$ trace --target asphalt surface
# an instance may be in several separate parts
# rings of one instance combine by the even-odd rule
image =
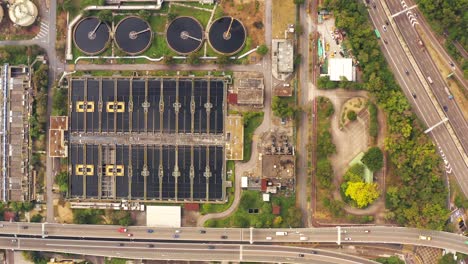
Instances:
[[[248,261],[271,262],[307,263],[328,264],[335,263],[354,264],[359,263],[372,264],[376,262],[353,256],[317,249],[312,250],[292,247],[265,245],[244,245],[234,244],[226,245],[222,244],[168,243],[135,242],[127,243],[99,241],[82,241],[78,240],[54,239],[20,238],[13,240],[10,238],[0,238],[0,248],[19,250],[28,250],[72,253],[99,256],[109,256],[136,259],[188,260],[225,261]]]
[[[468,134],[464,133],[468,130],[468,123],[454,100],[450,100],[443,87],[448,87],[448,85],[445,81],[445,77],[441,76],[429,53],[417,43],[419,38],[415,28],[411,26],[411,22],[404,13],[394,18],[394,20],[405,40],[420,69],[425,76],[430,76],[434,83],[430,86],[440,105],[449,107],[446,114],[465,151],[468,151]],[[404,9],[399,2],[394,0],[387,1],[391,14],[396,13]],[[446,60],[447,66],[450,60]],[[416,24],[416,28],[420,26]]]
[[[101,225],[89,225],[57,224],[20,223],[0,222],[4,225],[0,230],[0,235],[27,236],[43,236],[43,238],[61,238],[117,240],[131,242],[136,240],[159,241],[193,241],[218,243],[223,242],[229,243],[240,242],[248,244],[269,243],[298,243],[309,242],[332,243],[381,243],[415,245],[432,247],[450,250],[468,254],[468,247],[465,243],[468,238],[456,234],[444,232],[411,228],[374,226],[370,227],[345,227],[337,228],[333,227],[319,228],[277,229],[222,228],[152,228],[152,233],[147,232],[149,227],[139,226],[130,226],[127,233],[118,232],[119,226]],[[419,235],[430,236],[431,240],[420,240]],[[276,235],[276,232],[286,232],[286,235]],[[204,233],[199,231],[204,229]],[[129,232],[132,236],[128,237]],[[174,237],[177,233],[178,237]]]
[[[380,2],[376,2],[376,8],[369,7],[369,13],[373,24],[381,33],[382,38],[381,43],[383,52],[397,80],[417,115],[427,127],[431,127],[442,120],[437,108],[441,109],[441,106],[435,106],[417,76],[415,69],[424,71],[422,67],[432,67],[432,64],[428,63],[416,65],[411,64],[404,50],[399,42],[392,26],[393,22],[387,27],[387,31],[383,31],[383,26],[388,19]],[[459,152],[445,125],[441,125],[430,132],[437,145],[441,148],[452,169],[452,172],[457,179],[465,195],[468,194],[468,167],[463,158],[463,153]],[[415,32],[411,26],[400,27],[400,31],[406,31]],[[432,73],[433,80],[440,80],[438,74]],[[401,23],[400,19],[396,19],[396,24]],[[407,19],[405,14],[401,19]],[[405,75],[405,69],[410,73]],[[383,44],[384,39],[389,43]],[[413,43],[408,43],[409,47]],[[416,98],[412,97],[415,93]]]

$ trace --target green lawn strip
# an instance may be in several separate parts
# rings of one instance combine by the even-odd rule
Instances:
[[[244,121],[244,160],[242,161],[246,162],[249,161],[251,157],[252,143],[252,139],[254,132],[258,126],[260,126],[263,121],[264,113],[262,112],[249,112],[244,114],[243,123]],[[252,113],[250,116],[248,113]]]
[[[210,220],[205,223],[205,226],[210,227],[248,227],[252,226],[257,228],[276,227],[295,227],[295,225],[289,221],[296,216],[288,214],[288,209],[295,206],[295,195],[293,194],[287,197],[281,196],[278,193],[277,196],[273,196],[271,202],[264,202],[262,199],[262,192],[247,190],[242,192],[240,204],[237,210],[230,216],[224,219],[216,220]],[[277,205],[281,206],[280,215],[276,216],[272,214],[272,205]],[[249,213],[249,209],[259,209],[258,213]]]
[[[149,21],[151,28],[154,33],[158,32],[163,33],[165,32],[166,25],[167,21],[167,17],[165,16],[157,15],[153,15]]]
[[[190,8],[182,6],[173,5],[171,6],[171,10],[170,12],[178,15],[179,16],[188,16],[196,18],[203,26],[205,29],[207,26],[208,22],[211,15],[211,13],[207,11],[194,9],[195,8]]]

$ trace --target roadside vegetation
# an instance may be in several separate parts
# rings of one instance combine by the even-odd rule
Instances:
[[[321,189],[331,190],[333,178],[333,169],[329,158],[332,154],[336,153],[336,147],[332,141],[332,136],[330,132],[331,123],[331,117],[334,112],[334,108],[331,102],[328,98],[322,97],[318,97],[318,113],[317,136],[317,164],[316,173],[318,185]]]
[[[396,82],[381,53],[371,25],[368,20],[367,10],[363,3],[356,1],[351,2],[343,0],[328,1],[323,4],[336,15],[336,27],[345,30],[349,36],[345,41],[345,45],[351,48],[362,69],[363,88],[370,92],[376,99],[378,106],[382,108],[388,118],[388,129],[385,141],[385,149],[389,154],[390,165],[392,169],[393,178],[386,195],[388,212],[385,216],[387,220],[394,221],[401,225],[442,230],[449,213],[445,206],[447,191],[442,179],[441,163],[434,146],[430,139],[423,132],[424,128],[416,117],[411,111],[409,103]]]
[[[133,220],[132,220],[130,212],[121,210],[119,211],[113,210],[91,209],[73,209],[73,224],[103,224],[116,225],[129,226],[133,224]]]
[[[245,162],[249,161],[251,157],[252,147],[252,139],[254,132],[261,124],[263,122],[264,114],[265,113],[261,112],[249,111],[251,112],[246,112],[241,115],[243,115],[244,133],[244,157],[243,161]]]
[[[224,219],[216,220],[208,220],[205,224],[206,227],[249,227],[251,226],[257,228],[275,228],[302,227],[302,213],[300,209],[295,206],[295,195],[283,196],[277,195],[271,197],[271,202],[264,202],[262,199],[262,192],[247,190],[242,192],[240,204],[237,210],[230,216]],[[272,205],[281,206],[280,215],[272,215]],[[253,209],[259,212],[248,212]]]
[[[397,257],[398,256],[392,256],[390,257],[381,257],[376,259],[377,262],[384,264],[405,264],[405,262]]]
[[[468,37],[466,33],[466,26],[468,23],[468,18],[466,15],[466,10],[468,9],[468,5],[466,1],[443,1],[421,0],[415,0],[424,15],[428,20],[431,27],[439,34],[444,34],[447,38],[446,47],[451,56],[454,57],[463,68],[465,78],[468,78],[468,61],[463,58],[452,42],[457,41],[466,50],[468,50]]]
[[[291,118],[295,117],[296,113],[298,113],[298,110],[296,106],[295,97],[282,97],[274,96],[272,100],[272,106],[271,104],[272,110],[274,115],[281,118]]]

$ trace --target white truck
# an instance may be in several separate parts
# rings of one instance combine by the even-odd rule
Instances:
[[[287,236],[288,234],[288,232],[278,231],[277,233],[276,231],[276,236]]]

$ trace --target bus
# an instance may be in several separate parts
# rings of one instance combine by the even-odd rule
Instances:
[[[377,37],[377,39],[380,39],[381,37],[380,33],[377,28],[376,30],[375,28],[375,33]]]

